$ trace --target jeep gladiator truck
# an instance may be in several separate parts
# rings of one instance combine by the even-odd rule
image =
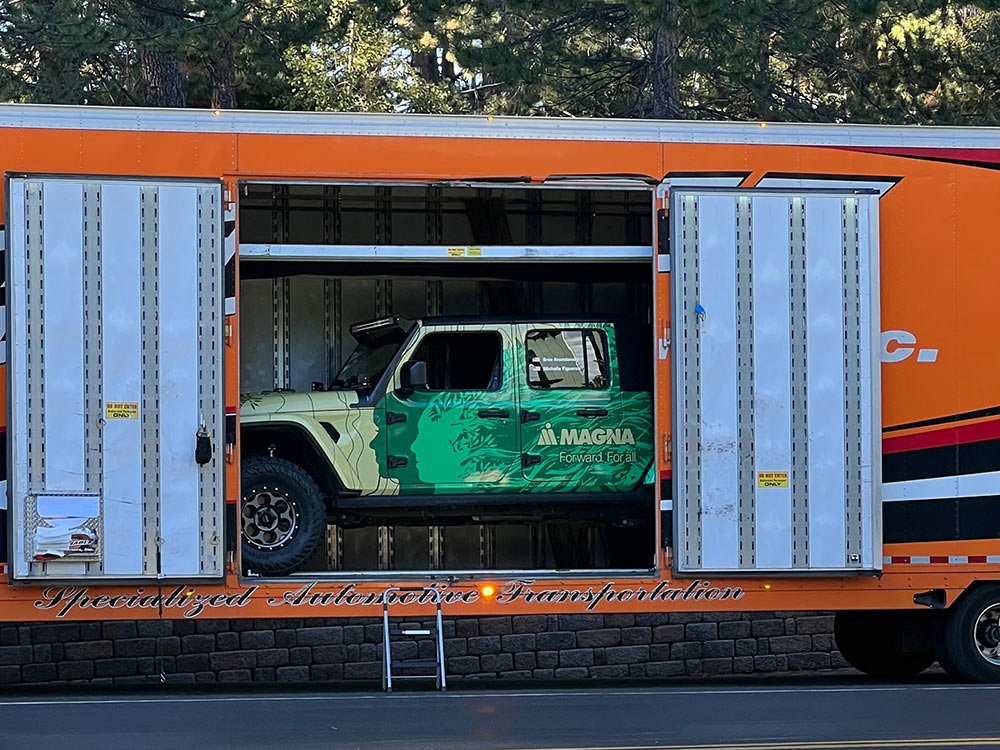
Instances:
[[[328,520],[343,525],[373,523],[463,523],[589,520],[621,525],[651,520],[653,491],[651,334],[634,320],[580,317],[406,319],[396,316],[354,324],[350,329],[358,345],[329,384],[315,383],[311,393],[280,391],[244,395],[241,406],[242,472],[241,528],[244,566],[258,574],[281,575],[295,571],[312,557],[323,542]]]

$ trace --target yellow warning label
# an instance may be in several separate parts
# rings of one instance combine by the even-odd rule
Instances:
[[[788,472],[758,472],[758,488],[785,488],[789,486],[788,476]]]
[[[448,257],[482,257],[482,248],[477,246],[471,246],[469,247],[450,247],[446,249]]]
[[[111,420],[138,419],[139,405],[135,402],[106,402],[105,407],[105,418]]]

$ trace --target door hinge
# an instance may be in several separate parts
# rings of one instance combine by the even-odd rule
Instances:
[[[400,456],[393,456],[389,455],[387,461],[388,468],[392,469],[404,467],[408,466],[408,458]]]
[[[386,415],[386,419],[387,425],[391,425],[399,423],[406,422],[407,418],[406,414],[401,413],[387,412]]]
[[[522,410],[520,418],[521,423],[526,423],[534,421],[538,421],[540,417],[540,413],[527,410]]]
[[[538,464],[541,462],[541,457],[539,456],[526,453],[522,453],[521,462],[523,468]]]

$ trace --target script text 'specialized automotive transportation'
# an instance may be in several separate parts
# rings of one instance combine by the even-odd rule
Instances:
[[[1000,351],[989,338],[1000,322],[994,287],[1000,267],[992,218],[1000,188],[1000,131],[990,129],[127,109],[0,105],[0,170],[3,174],[5,490],[0,507],[0,620],[373,616],[379,614],[470,616],[536,613],[835,611],[837,644],[852,665],[877,676],[909,677],[938,661],[951,675],[1000,682]]]

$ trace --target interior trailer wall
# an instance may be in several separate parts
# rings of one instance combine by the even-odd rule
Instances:
[[[283,388],[309,392],[316,381],[326,385],[355,346],[349,327],[358,321],[396,314],[411,318],[439,315],[566,314],[628,314],[649,320],[651,295],[648,282],[625,278],[609,282],[430,277],[343,277],[332,273],[243,279],[240,289],[241,303],[240,380],[242,393]],[[604,275],[597,268],[594,276]]]

